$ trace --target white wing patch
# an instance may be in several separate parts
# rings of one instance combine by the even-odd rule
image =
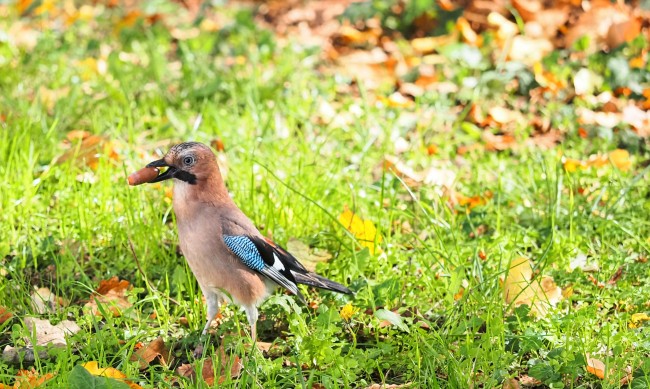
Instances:
[[[274,252],[273,254],[274,262],[272,266],[277,269],[280,270],[285,270],[285,268],[282,262],[281,261]]]

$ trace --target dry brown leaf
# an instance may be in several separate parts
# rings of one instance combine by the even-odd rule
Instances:
[[[504,281],[504,298],[506,302],[515,306],[525,304],[531,306],[531,312],[540,316],[545,316],[548,312],[549,306],[555,306],[562,298],[562,292],[551,277],[543,277],[539,282],[534,275],[531,262],[526,258],[520,257],[512,260]]]
[[[101,316],[102,314],[98,306],[101,305],[106,309],[114,316],[121,316],[123,311],[131,307],[132,305],[127,299],[127,293],[130,288],[129,282],[125,280],[120,281],[118,277],[115,276],[108,280],[101,281],[97,291],[91,296],[89,302],[85,304],[84,308],[90,310],[94,315]]]
[[[216,370],[221,375],[215,379],[214,372],[214,357],[209,358],[204,361],[201,371],[202,380],[208,385],[220,384],[224,382],[227,377],[225,371],[229,364],[229,359],[225,352],[222,344],[218,350],[221,366]],[[181,376],[188,378],[192,381],[196,380],[196,372],[193,365],[187,364],[183,364],[176,369],[176,373]],[[240,357],[235,355],[229,373],[230,378],[237,378],[240,374],[243,367]]]
[[[13,314],[4,307],[2,306],[0,306],[0,324],[4,323],[5,322],[13,317]]]
[[[630,125],[639,136],[645,138],[650,137],[650,112],[642,110],[634,105],[628,105],[623,109],[622,114],[622,120]]]
[[[130,359],[132,361],[138,361],[140,370],[146,369],[152,361],[157,359],[161,365],[167,367],[170,361],[171,353],[169,349],[165,344],[161,336],[153,341],[137,350]]]
[[[417,188],[423,185],[441,188],[442,192],[452,189],[457,176],[456,172],[443,166],[431,166],[421,171],[417,171],[407,165],[397,157],[388,155],[384,157],[383,168],[394,173],[404,181],[406,185],[412,188]]]
[[[312,249],[306,244],[295,238],[290,238],[287,243],[286,246],[287,251],[293,255],[310,271],[315,271],[316,265],[321,262],[326,262],[332,258],[332,254],[324,250]]]
[[[632,20],[631,8],[621,3],[614,4],[609,2],[600,1],[598,2],[592,2],[592,6],[587,10],[579,15],[577,21],[567,29],[565,36],[566,47],[571,47],[576,41],[584,36],[588,37],[591,44],[589,48],[590,51],[596,51],[601,45],[606,45],[611,49],[637,36],[641,26]]]
[[[502,135],[495,135],[488,131],[484,131],[481,135],[482,138],[485,143],[485,149],[491,151],[502,151],[514,148],[518,145],[514,136],[506,134]]]
[[[520,121],[522,121],[523,118],[520,112],[508,109],[508,108],[497,106],[493,106],[488,111],[488,117],[494,124],[499,125],[504,125]]]
[[[503,384],[502,389],[520,389],[520,386],[518,381],[514,378],[511,378],[504,380]]]
[[[57,347],[63,347],[67,344],[65,339],[66,335],[70,335],[74,334],[80,330],[80,327],[74,322],[67,320],[62,321],[54,326],[47,320],[28,317],[24,319],[26,328],[29,329],[32,335],[24,340],[32,346],[32,339],[36,339],[36,346],[42,346],[50,344]]]
[[[624,267],[622,265],[611,277],[608,281],[607,284],[611,285],[615,285],[622,276]]]
[[[523,375],[519,377],[519,384],[525,387],[534,387],[542,385],[541,381],[537,379],[527,375]]]
[[[64,299],[55,295],[55,294],[51,292],[49,288],[37,288],[31,295],[31,301],[35,312],[39,314],[56,313],[59,309],[59,308],[67,306],[68,302]]]
[[[96,135],[91,135],[84,138],[79,142],[72,144],[67,151],[57,158],[56,163],[61,164],[71,160],[77,166],[87,166],[94,170],[96,169],[102,156],[106,156],[110,160],[117,161],[119,157],[112,142],[102,136]]]
[[[518,35],[512,39],[512,43],[510,49],[507,53],[507,58],[512,61],[523,63],[527,65],[532,65],[540,61],[549,53],[554,50],[554,45],[546,38],[533,38],[528,36]]]

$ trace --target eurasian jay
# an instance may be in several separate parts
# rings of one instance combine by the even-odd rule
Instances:
[[[258,307],[279,285],[305,302],[297,284],[303,284],[341,293],[353,294],[347,287],[309,271],[288,252],[262,235],[247,216],[241,211],[230,197],[221,175],[214,153],[206,145],[196,142],[187,142],[173,146],[162,159],[149,163],[148,168],[169,168],[149,182],[158,182],[174,178],[173,197],[173,207],[175,214],[180,246],[207,302],[207,321],[202,333],[206,333],[222,302],[228,300],[242,307],[250,324],[252,341],[256,341],[256,324],[258,317]]]

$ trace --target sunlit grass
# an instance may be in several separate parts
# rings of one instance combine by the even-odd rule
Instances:
[[[165,195],[166,184],[127,187],[126,176],[175,142],[223,140],[229,191],[262,232],[283,245],[292,237],[334,254],[316,270],[353,288],[355,297],[307,291],[313,306],[302,306],[287,295],[277,294],[261,307],[260,339],[277,344],[279,351],[265,355],[248,347],[246,318],[232,305],[225,307],[224,320],[206,343],[206,356],[218,355],[219,344],[245,362],[239,379],[225,378],[224,385],[244,387],[366,387],[373,383],[410,383],[415,387],[499,387],[507,377],[548,373],[548,383],[581,377],[575,386],[596,385],[597,379],[585,372],[584,354],[608,351],[608,363],[620,371],[630,365],[639,378],[650,373],[648,325],[629,328],[630,314],[647,311],[649,238],[647,171],[637,167],[625,173],[613,167],[566,173],[557,149],[526,148],[501,153],[476,151],[458,156],[457,147],[477,140],[453,125],[452,97],[431,93],[421,98],[417,110],[382,107],[372,96],[338,93],[350,80],[326,78],[314,70],[316,51],[278,46],[270,33],[255,28],[245,12],[222,35],[205,33],[187,41],[174,41],[160,25],[146,31],[136,26],[101,42],[111,53],[102,55],[92,32],[75,24],[68,33],[49,32],[32,52],[14,50],[0,68],[0,113],[7,118],[0,122],[0,300],[16,317],[0,325],[0,345],[24,346],[22,319],[27,316],[75,320],[83,329],[70,339],[70,346],[32,364],[40,372],[58,372],[50,387],[65,387],[73,366],[89,361],[118,368],[133,381],[147,387],[172,387],[173,370],[155,364],[142,371],[130,359],[137,345],[161,336],[174,348],[172,368],[184,363],[203,364],[191,356],[206,314],[198,288],[183,258],[178,253],[171,202]],[[533,321],[524,309],[505,306],[500,284],[511,259],[522,256],[531,258],[540,272],[573,291],[548,317]],[[440,162],[457,176],[453,188],[467,197],[493,194],[485,203],[472,209],[451,203],[453,195],[433,186],[411,187],[393,173],[381,168],[385,155],[395,154],[396,138],[408,138],[409,148],[399,157],[420,169]],[[100,281],[114,276],[127,280],[136,287],[131,293],[133,307],[119,317],[105,319],[89,315],[82,308]],[[110,158],[103,150],[94,169],[81,161],[55,162],[65,151],[66,134],[77,129],[105,137],[118,158]],[[374,223],[383,239],[375,256],[362,249],[337,220],[346,206]],[[34,286],[47,287],[71,303],[55,313],[37,315],[29,300]],[[569,137],[559,148],[583,157],[607,146]],[[569,262],[581,251],[597,262],[600,270],[592,274],[569,270]],[[381,308],[398,313],[409,332],[373,316]],[[105,56],[107,71],[85,73],[79,61]],[[21,366],[0,362],[0,382],[11,383]],[[596,286],[589,277],[606,284],[622,265],[625,273],[614,285]],[[338,313],[349,302],[356,309],[348,323]],[[181,387],[208,387],[204,385],[179,378]],[[332,105],[335,116],[324,115],[323,102]],[[439,154],[427,155],[427,145],[438,145]],[[64,87],[67,91],[54,99],[51,95]],[[99,31],[112,28],[104,20]]]

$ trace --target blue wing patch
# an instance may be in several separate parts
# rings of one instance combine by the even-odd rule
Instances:
[[[276,253],[273,247],[261,240],[247,236],[237,236],[223,235],[224,241],[230,250],[249,268],[267,277],[297,296],[304,301],[304,299],[298,289],[291,271],[287,270],[281,260]]]
[[[257,271],[262,271],[266,266],[262,258],[262,257],[254,243],[246,236],[223,236],[224,241],[229,248],[234,253],[250,268]]]

